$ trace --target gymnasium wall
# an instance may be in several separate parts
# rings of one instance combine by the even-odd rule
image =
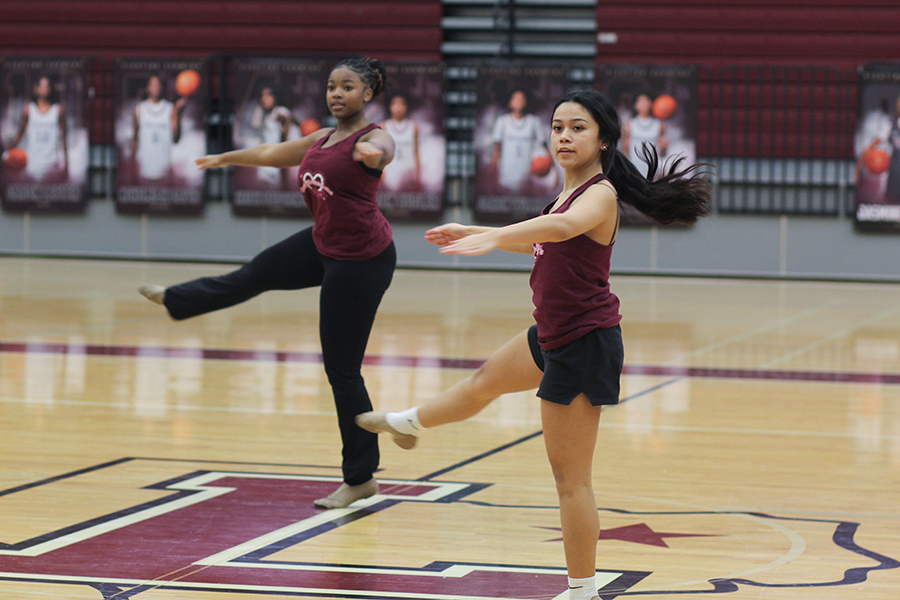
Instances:
[[[94,76],[102,99],[106,66],[117,56],[204,56],[221,52],[257,54],[334,55],[370,54],[392,59],[441,60],[441,2],[437,0],[331,0],[327,2],[256,0],[170,0],[73,2],[57,0],[0,0],[0,54],[92,55],[101,64]],[[816,64],[848,69],[868,61],[900,58],[894,33],[900,29],[900,16],[895,0],[867,0],[857,3],[817,0],[724,2],[653,0],[646,1],[600,0],[598,11],[598,32],[616,32],[616,44],[600,43],[597,62],[688,62],[714,67],[732,63]],[[849,217],[717,214],[703,220],[693,229],[629,228],[619,235],[613,269],[620,273],[644,273],[900,280],[900,255],[896,235],[857,234]],[[241,261],[309,223],[291,220],[234,218],[226,202],[210,203],[203,217],[182,218],[118,215],[111,200],[92,200],[84,215],[0,214],[0,250],[1,254],[225,261]],[[429,224],[396,224],[394,229],[401,266],[529,269],[530,256],[498,253],[473,259],[441,256],[421,239]],[[465,221],[470,217],[464,209],[448,209],[446,219]]]
[[[899,56],[897,34],[900,29],[900,11],[896,0],[639,0],[599,0],[598,5],[598,62],[687,63],[714,66],[729,64],[809,64],[848,68],[871,61],[898,60]]]
[[[363,53],[390,59],[411,57],[433,60],[440,60],[442,6],[440,0],[330,0],[326,2],[275,0],[151,0],[133,1],[111,0],[82,1],[60,0],[2,0],[0,4],[0,51],[4,54],[85,54],[110,58],[133,55],[174,56],[204,56],[215,53],[308,54],[341,55]]]
[[[217,54],[304,55],[336,57],[360,55],[375,56],[386,60],[401,59],[441,60],[441,0],[380,0],[376,2],[357,0],[302,1],[274,0],[143,0],[138,2],[117,0],[78,1],[56,0],[0,0],[0,55],[69,55],[94,57],[90,66],[94,113],[91,144],[108,144],[112,142],[112,130],[104,125],[113,104],[111,80],[114,60],[120,57],[204,57]],[[217,92],[217,64],[213,62],[211,91]]]

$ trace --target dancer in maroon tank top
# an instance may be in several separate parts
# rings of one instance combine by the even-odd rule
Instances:
[[[241,268],[223,276],[205,277],[170,287],[144,285],[139,291],[150,300],[164,305],[173,319],[180,320],[232,306],[271,289],[290,290],[320,286],[320,334],[324,367],[334,395],[342,441],[343,484],[330,495],[314,502],[319,508],[339,508],[377,493],[378,485],[373,475],[379,464],[378,437],[355,426],[354,417],[373,408],[361,374],[363,356],[379,303],[391,282],[397,260],[390,226],[378,208],[376,196],[382,169],[393,159],[394,139],[364,117],[366,104],[385,89],[387,71],[378,60],[361,58],[340,61],[329,75],[326,96],[329,110],[337,120],[337,127],[321,129],[300,139],[202,157],[196,161],[201,170],[231,165],[284,168],[299,165],[299,182],[315,224],[264,250]]]
[[[695,173],[696,165],[679,171],[680,160],[672,163],[667,172],[657,178],[658,154],[652,146],[643,148],[650,170],[647,178],[616,148],[622,130],[614,107],[599,91],[583,90],[568,93],[554,108],[550,139],[554,156],[565,172],[563,192],[536,218],[499,228],[445,224],[426,232],[426,239],[448,254],[479,255],[496,249],[534,254],[535,260],[531,278],[536,325],[520,333],[492,355],[475,373],[429,402],[400,413],[371,412],[358,416],[357,423],[368,431],[390,433],[401,448],[412,448],[423,429],[467,419],[502,394],[538,388],[545,444],[559,496],[563,540],[571,600],[598,600],[595,569],[599,522],[592,486],[592,463],[602,405],[617,403],[624,354],[620,327],[619,302],[609,287],[610,257],[619,222],[618,202],[626,202],[661,223],[692,223],[707,212],[712,188],[707,180]]]

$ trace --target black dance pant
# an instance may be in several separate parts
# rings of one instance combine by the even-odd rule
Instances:
[[[336,260],[324,256],[315,248],[310,227],[266,249],[236,271],[221,276],[205,277],[167,288],[164,297],[165,306],[174,319],[181,320],[238,304],[268,290],[292,290],[320,286],[320,317],[319,328],[324,367],[334,395],[342,441],[342,468],[344,481],[349,485],[359,485],[371,479],[380,462],[377,435],[359,428],[354,421],[356,415],[373,409],[361,372],[361,366],[369,336],[380,301],[391,282],[396,263],[396,252],[393,244],[372,259],[361,261]]]

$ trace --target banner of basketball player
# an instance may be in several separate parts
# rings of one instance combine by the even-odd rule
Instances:
[[[473,215],[481,222],[506,223],[536,216],[561,188],[561,172],[551,157],[549,146],[550,121],[554,105],[565,92],[567,85],[567,69],[563,67],[546,67],[511,65],[479,66],[476,88],[477,100],[473,141],[476,157]]]
[[[265,143],[278,143],[299,138],[319,129],[328,116],[325,95],[328,63],[320,59],[244,57],[236,57],[230,61],[228,69],[228,90],[235,103],[235,118],[233,130],[233,145],[235,149],[243,149]],[[232,174],[232,213],[242,216],[309,217],[298,180],[298,167],[281,169],[272,167],[235,167]]]
[[[644,174],[649,168],[640,155],[643,144],[651,144],[656,147],[664,165],[677,157],[685,157],[685,164],[696,163],[697,83],[696,67],[690,66],[668,65],[609,65],[603,67],[600,74],[600,90],[616,105],[622,124],[622,136],[619,142],[619,150],[631,160]],[[623,205],[622,224],[647,225],[653,222],[627,205]]]
[[[206,137],[204,115],[206,110],[208,70],[206,59],[166,59],[142,58],[118,60],[116,66],[116,95],[115,136],[118,155],[116,178],[116,208],[119,213],[196,215],[202,213],[204,196],[204,174],[194,165],[194,160],[206,154]]]
[[[86,204],[88,161],[88,136],[85,118],[85,60],[80,58],[24,57],[6,57],[0,63],[0,138],[3,150],[3,163],[0,172],[0,205],[7,212],[37,212],[76,213],[84,211]]]
[[[900,64],[872,64],[865,67],[859,74],[859,114],[857,130],[855,136],[856,179],[855,194],[855,227],[862,231],[900,231]]]
[[[384,170],[378,197],[379,207],[391,220],[438,220],[442,218],[445,177],[445,150],[446,142],[443,129],[443,66],[438,64],[391,64],[386,64],[389,88],[385,94],[371,103],[366,111],[368,119],[381,125],[394,139],[395,151],[393,160]]]

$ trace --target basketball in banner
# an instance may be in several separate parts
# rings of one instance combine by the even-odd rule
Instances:
[[[562,188],[561,170],[553,160],[549,145],[550,122],[553,108],[566,91],[567,70],[562,67],[484,66],[478,69],[476,122],[473,140],[476,156],[474,217],[481,222],[508,223],[536,216]]]
[[[233,58],[229,68],[229,86],[236,105],[233,144],[235,149],[251,148],[264,143],[276,143],[299,139],[320,129],[329,116],[325,100],[325,90],[329,65],[321,59],[253,58]],[[305,218],[310,216],[298,183],[298,166],[288,168],[264,167],[234,167],[232,182],[232,210],[235,215]]]
[[[443,68],[438,64],[386,64],[389,87],[386,93],[370,103],[366,113],[369,120],[377,123],[392,136],[395,144],[394,159],[384,168],[378,199],[380,209],[392,220],[440,220],[443,214],[443,203],[445,176],[445,139],[443,129]]]
[[[206,137],[204,120],[207,98],[207,66],[205,60],[187,59],[123,59],[117,62],[117,102],[115,134],[118,156],[116,180],[116,206],[119,213],[198,214],[203,212],[204,174],[194,165],[194,160],[206,154]]]
[[[77,213],[85,210],[88,163],[88,136],[85,121],[85,61],[79,58],[7,57],[0,64],[0,77],[3,85],[0,91],[0,138],[3,150],[0,168],[0,193],[3,211],[14,212]]]
[[[696,163],[697,79],[695,67],[674,65],[608,65],[601,70],[600,89],[617,108],[622,126],[622,135],[617,148],[634,163],[642,173],[647,174],[648,166],[641,154],[643,144],[655,146],[661,159],[661,170],[675,158],[684,157],[684,166]],[[622,204],[622,224],[649,225],[652,221],[628,205]]]
[[[855,225],[858,230],[883,231],[900,231],[900,65],[893,64],[868,65],[861,71],[859,81],[859,118],[854,142],[856,163],[855,168],[856,181],[855,192]]]

